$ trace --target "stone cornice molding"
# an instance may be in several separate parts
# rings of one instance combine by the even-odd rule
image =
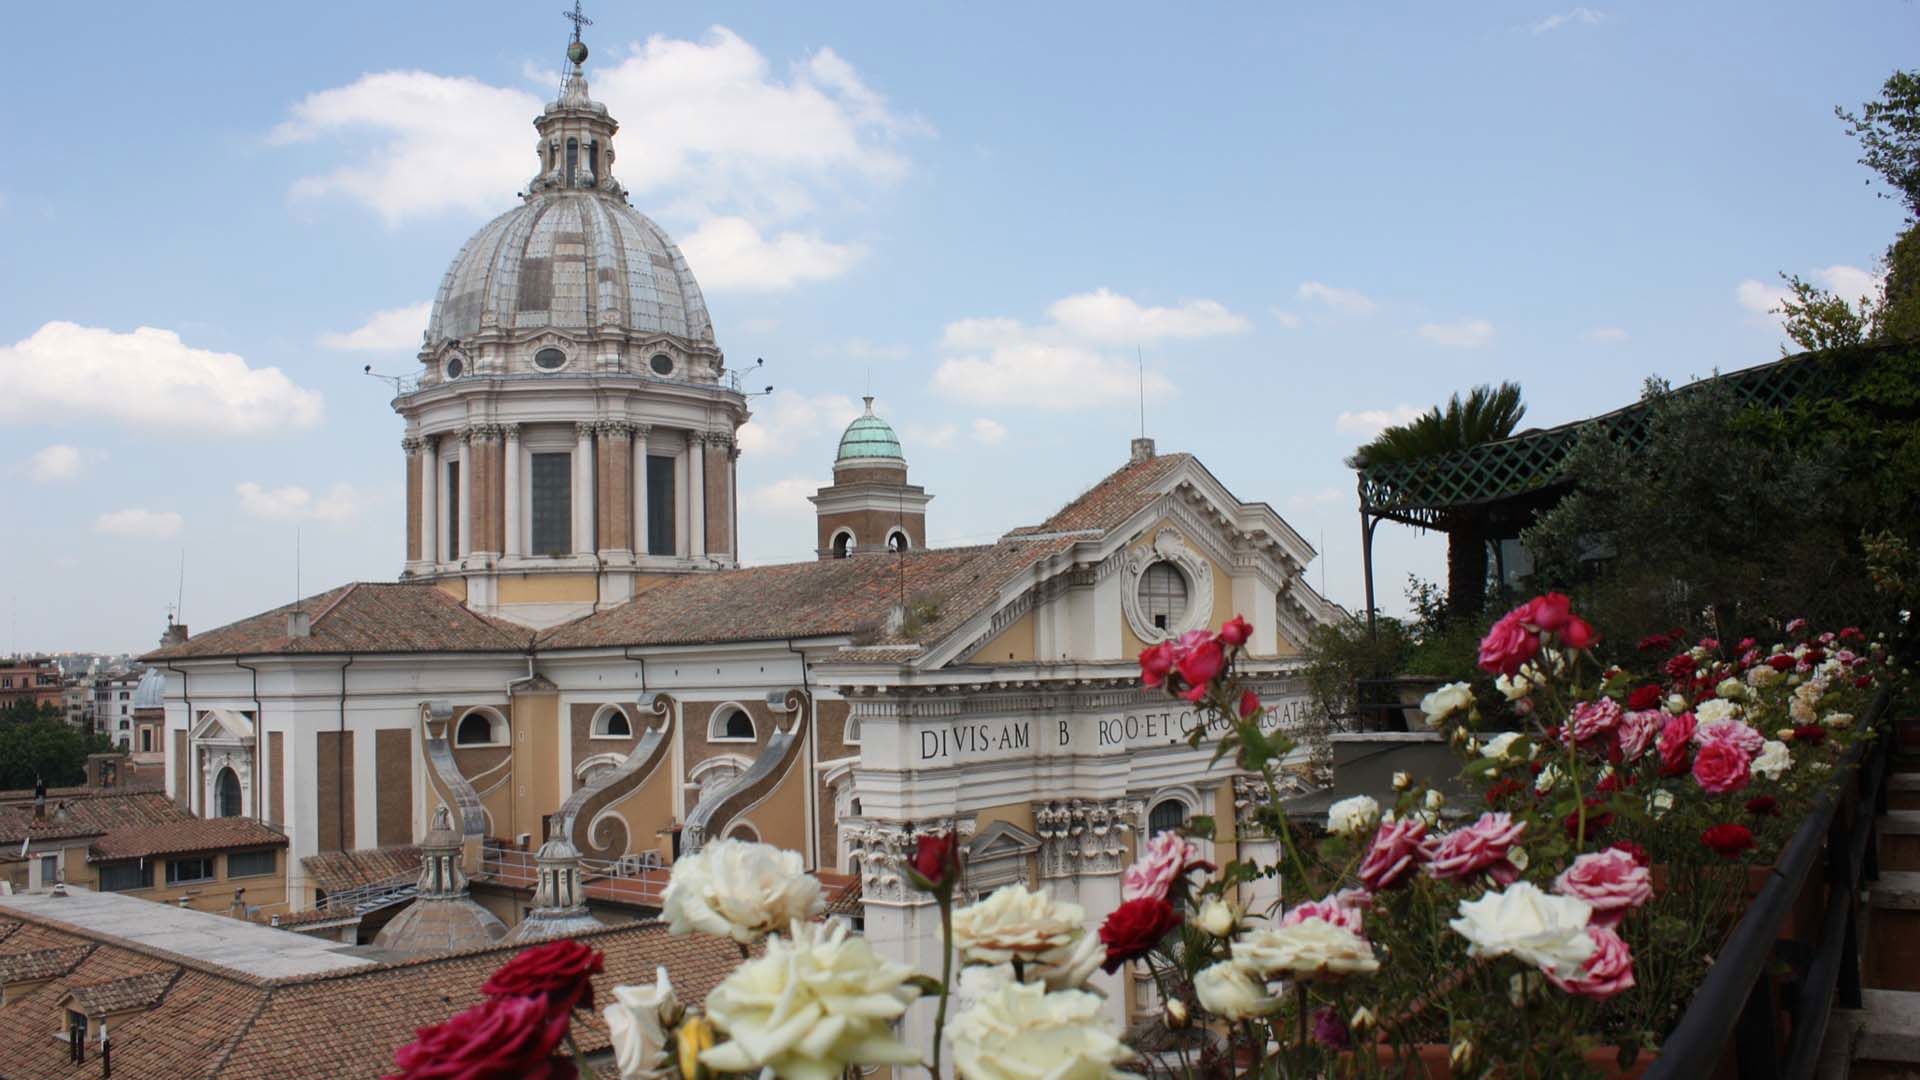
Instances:
[[[1135,797],[1091,800],[1075,798],[1032,803],[1036,834],[1041,838],[1040,871],[1042,878],[1060,878],[1119,874],[1124,867],[1128,853],[1127,834],[1140,829],[1145,810],[1144,801]]]
[[[420,453],[426,444],[424,439],[418,436],[410,435],[402,437],[401,444],[404,452],[411,456]]]
[[[839,823],[839,831],[850,858],[859,859],[863,903],[900,907],[929,905],[935,901],[931,895],[914,889],[905,877],[904,866],[911,858],[920,836],[955,833],[963,844],[974,834],[975,820],[972,814],[960,817],[926,819],[913,822],[873,821],[847,818]]]

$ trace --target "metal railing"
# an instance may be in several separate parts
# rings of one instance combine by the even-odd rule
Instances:
[[[361,915],[413,898],[418,892],[419,873],[415,871],[395,875],[356,887],[328,894],[318,906],[321,910],[344,916],[348,914]]]
[[[591,885],[598,882],[632,882],[654,891],[664,891],[670,876],[670,870],[662,865],[656,853],[648,852],[615,860],[582,858],[580,862],[586,884]],[[483,846],[483,870],[492,876],[533,881],[537,876],[537,861],[534,853],[498,844],[490,843]]]
[[[1742,1080],[1811,1077],[1816,1069],[1833,1004],[1858,1009],[1862,1004],[1857,915],[1861,881],[1877,877],[1877,821],[1885,806],[1892,724],[1883,726],[1882,736],[1855,748],[1837,772],[1837,778],[1784,848],[1762,888],[1717,954],[1712,967],[1646,1074],[1647,1080],[1684,1080],[1713,1075],[1731,1044]],[[1783,939],[1782,923],[1809,884],[1817,865],[1823,869],[1826,902],[1814,941]],[[1889,700],[1884,691],[1868,715],[1870,725],[1885,720]],[[1768,972],[1776,960],[1784,962],[1791,974],[1777,982]],[[1857,798],[1841,813],[1846,783],[1854,783]],[[1780,1036],[1782,1013],[1791,1021],[1783,1052]]]

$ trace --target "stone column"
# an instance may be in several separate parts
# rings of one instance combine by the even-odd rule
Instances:
[[[602,555],[618,559],[631,557],[633,545],[629,536],[631,484],[630,474],[632,426],[622,421],[609,421],[598,424],[597,476],[601,502],[598,525],[599,549]]]
[[[513,558],[521,554],[522,521],[520,472],[521,468],[521,451],[519,426],[514,423],[504,426],[504,461],[502,470],[504,483],[504,509],[502,526],[504,530],[503,554]]]
[[[419,526],[422,540],[423,561],[431,565],[441,562],[438,523],[440,459],[437,449],[439,436],[428,435],[422,437],[421,469],[422,491]]]
[[[1056,898],[1074,901],[1086,909],[1090,923],[1096,924],[1121,903],[1121,874],[1131,858],[1130,836],[1139,830],[1145,807],[1138,799],[1054,800],[1032,804],[1036,831],[1042,841],[1039,862],[1042,884],[1052,887]],[[1115,1024],[1124,1027],[1128,1021],[1125,988],[1121,973],[1096,972],[1088,982],[1106,992],[1104,1009]]]
[[[649,554],[647,445],[650,427],[646,425],[635,425],[631,443],[633,513],[633,550],[637,558]]]
[[[474,445],[470,430],[462,430],[458,436],[463,445],[459,475],[459,516],[457,522],[458,556],[463,559],[472,552],[474,511],[473,504]]]
[[[572,548],[578,554],[588,554],[594,550],[593,519],[594,480],[592,463],[594,424],[590,422],[576,423],[576,446],[573,458],[572,508],[573,526]]]
[[[930,895],[916,891],[907,883],[902,868],[922,833],[957,832],[963,844],[972,838],[973,820],[927,820],[913,825],[899,822],[852,820],[841,822],[840,829],[851,856],[857,857],[862,881],[864,936],[882,956],[921,972],[938,972],[941,964],[941,941],[938,909]],[[909,1046],[929,1046],[936,1012],[934,998],[922,998],[900,1020],[901,1036]]]
[[[405,545],[405,560],[409,563],[418,563],[423,557],[421,544],[422,536],[422,440],[416,436],[409,435],[402,438],[402,445],[405,456],[405,471],[407,519]]]
[[[473,553],[497,556],[502,549],[500,526],[502,511],[500,464],[501,433],[497,426],[477,425],[468,430],[468,452],[469,466],[463,470],[463,482],[471,491],[474,503],[466,512],[471,523],[469,548]]]
[[[689,558],[702,560],[706,555],[705,440],[704,433],[690,432],[688,438],[688,486]]]

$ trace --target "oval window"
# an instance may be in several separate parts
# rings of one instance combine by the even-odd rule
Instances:
[[[535,353],[533,360],[535,366],[543,370],[551,371],[556,370],[564,366],[567,360],[566,355],[560,350],[556,348],[543,348]]]
[[[662,376],[670,375],[674,369],[674,363],[671,357],[663,353],[654,355],[650,361],[651,368],[655,374]]]
[[[445,367],[446,377],[450,379],[455,379],[461,376],[464,371],[464,362],[460,356],[456,355],[448,360]]]
[[[1141,609],[1151,624],[1158,630],[1172,630],[1187,614],[1189,587],[1185,574],[1170,562],[1160,561],[1149,565],[1140,577],[1138,597]]]

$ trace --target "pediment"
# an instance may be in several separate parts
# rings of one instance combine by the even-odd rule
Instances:
[[[209,709],[202,713],[192,730],[192,737],[195,741],[210,740],[224,740],[251,741],[254,736],[254,726],[246,715],[238,711],[225,709]]]
[[[1028,855],[1039,849],[1041,841],[1038,836],[1006,821],[996,821],[978,832],[968,845],[969,860],[978,860]]]

